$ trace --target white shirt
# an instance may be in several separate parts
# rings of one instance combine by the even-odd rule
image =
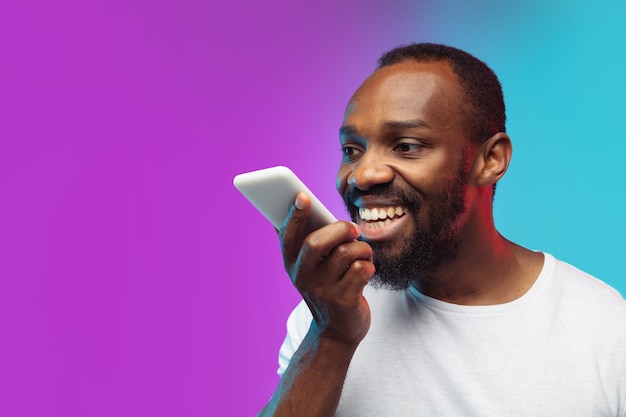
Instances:
[[[544,266],[537,280],[525,295],[509,303],[487,306],[468,306],[451,304],[425,296],[412,288],[406,291],[364,290],[373,315],[370,330],[359,346],[350,365],[336,416],[455,416],[498,417],[509,416],[626,417],[626,303],[617,292],[600,281],[545,253]],[[279,374],[283,373],[291,357],[308,331],[312,316],[303,301],[291,315],[287,323],[288,333],[279,355]]]

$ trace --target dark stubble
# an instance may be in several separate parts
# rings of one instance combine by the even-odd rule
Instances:
[[[458,219],[465,212],[465,191],[467,187],[469,173],[464,157],[454,181],[447,184],[438,202],[431,206],[428,213],[428,223],[426,227],[420,226],[417,221],[418,214],[421,209],[420,199],[416,193],[410,193],[392,184],[381,184],[364,191],[353,188],[347,191],[343,197],[347,209],[353,221],[357,219],[359,209],[353,204],[359,196],[370,195],[382,197],[392,197],[409,210],[415,220],[415,230],[412,236],[403,242],[399,254],[394,250],[392,242],[368,242],[373,249],[376,272],[369,283],[374,287],[395,290],[403,290],[408,288],[411,284],[424,270],[434,268],[455,256],[457,248],[455,225]]]

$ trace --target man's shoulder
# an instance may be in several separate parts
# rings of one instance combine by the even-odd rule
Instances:
[[[608,306],[614,307],[620,309],[626,309],[626,302],[619,292],[600,279],[588,273],[583,271],[564,261],[555,259],[554,264],[554,276],[563,287],[564,296],[578,298],[587,302],[597,304],[608,303]]]
[[[553,277],[559,290],[559,299],[554,301],[562,306],[563,310],[567,311],[572,321],[585,328],[588,333],[593,334],[601,333],[612,334],[622,338],[626,338],[626,300],[613,288],[601,280],[563,261],[555,260]]]

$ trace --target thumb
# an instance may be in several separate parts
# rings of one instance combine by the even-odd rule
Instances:
[[[281,240],[281,245],[285,266],[293,265],[296,261],[303,243],[306,236],[305,232],[307,220],[311,209],[311,200],[305,193],[299,192],[296,197],[290,209],[287,217],[279,229],[279,236]]]

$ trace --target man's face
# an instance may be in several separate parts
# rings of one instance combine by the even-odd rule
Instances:
[[[364,82],[354,95],[347,107],[341,132],[343,156],[337,179],[337,187],[353,220],[359,223],[362,230],[361,239],[369,243],[374,251],[374,261],[377,271],[372,282],[381,286],[394,289],[404,289],[423,272],[438,266],[441,262],[454,255],[466,209],[465,195],[468,183],[470,143],[466,138],[463,120],[464,99],[455,75],[446,63],[440,62],[421,63],[408,60],[378,70]]]

